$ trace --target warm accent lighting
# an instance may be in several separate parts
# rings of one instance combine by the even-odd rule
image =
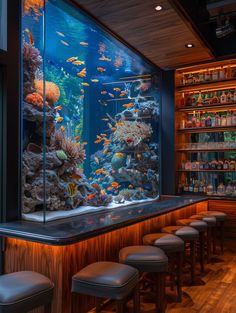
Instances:
[[[160,5],[157,5],[155,8],[156,11],[160,11],[164,8]]]
[[[190,43],[189,43],[184,46],[187,48],[193,48],[194,46],[194,44]]]

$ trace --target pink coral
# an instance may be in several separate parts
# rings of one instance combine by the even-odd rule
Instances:
[[[58,100],[60,96],[60,90],[58,86],[54,83],[53,82],[45,81],[45,95],[50,104],[53,104],[58,101]],[[35,80],[34,83],[35,88],[38,93],[43,96],[44,94],[44,81],[42,80]]]
[[[42,109],[43,107],[43,97],[39,94],[37,92],[33,92],[35,93],[28,94],[25,99],[25,101],[37,107]]]

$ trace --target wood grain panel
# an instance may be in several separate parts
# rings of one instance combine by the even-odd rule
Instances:
[[[163,226],[170,225],[175,225],[176,220],[182,218],[186,218],[196,213],[197,208],[201,204],[195,204],[158,217],[157,217],[101,235],[95,237],[72,245],[59,247],[46,245],[8,238],[6,240],[5,263],[5,273],[23,270],[33,270],[41,273],[51,278],[55,284],[55,289],[52,313],[71,313],[71,279],[73,275],[87,265],[93,262],[106,260],[113,261],[118,261],[119,250],[123,247],[130,245],[135,245],[142,244],[142,237],[146,234],[153,232],[160,231]],[[94,299],[83,296],[75,296],[73,300],[73,313],[84,313],[94,306]],[[32,313],[43,313],[42,309],[37,309]]]
[[[227,214],[227,218],[225,224],[225,236],[231,238],[236,238],[236,201],[214,200],[209,200],[209,210],[214,211],[221,211]]]
[[[210,51],[202,42],[189,23],[175,11],[172,1],[164,0],[157,1],[153,0],[146,1],[140,0],[119,1],[115,0],[73,0],[83,8],[93,15],[105,25],[157,65],[163,68],[171,68],[208,60],[212,59],[213,57]],[[186,49],[185,44],[190,42],[194,44],[194,49]],[[157,4],[163,5],[163,10],[158,13],[155,9]]]

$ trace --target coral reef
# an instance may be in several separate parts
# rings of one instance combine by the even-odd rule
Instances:
[[[122,126],[117,126],[117,128],[114,133],[114,138],[116,142],[124,142],[128,145],[132,146],[136,146],[143,140],[151,137],[153,131],[151,125],[143,122],[133,121],[123,121],[121,125]]]
[[[131,201],[134,194],[134,191],[130,189],[124,189],[119,192],[119,196],[123,197],[126,201]]]
[[[100,191],[102,192],[98,192],[93,195],[87,197],[86,204],[89,205],[97,207],[102,206],[106,206],[110,203],[112,202],[112,196],[109,195],[104,192]]]
[[[33,13],[36,19],[43,14],[41,12],[43,8],[45,3],[48,0],[24,0],[23,3],[23,11],[25,15],[29,15]]]
[[[37,92],[33,92],[35,93],[28,94],[25,99],[25,101],[35,106],[40,109],[43,109],[43,97],[39,94]]]
[[[39,80],[35,79],[34,82],[35,90],[43,97],[45,92],[46,101],[47,100],[50,106],[53,106],[55,102],[57,102],[60,96],[60,90],[58,86],[55,83],[47,81]],[[45,87],[45,91],[44,93],[44,89]]]
[[[34,86],[35,74],[38,69],[42,63],[43,62],[42,58],[38,49],[31,44],[29,43],[24,42],[23,45],[23,57],[24,75],[23,80],[24,78],[24,97],[26,97],[28,93],[32,93],[35,91]]]

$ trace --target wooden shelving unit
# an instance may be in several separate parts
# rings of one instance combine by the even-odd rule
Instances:
[[[227,138],[225,133],[235,133],[236,138],[236,124],[225,126],[209,127],[187,128],[181,128],[185,124],[184,121],[190,121],[193,115],[200,120],[205,114],[205,119],[208,115],[213,117],[217,112],[221,117],[228,114],[233,116],[232,111],[236,111],[236,101],[220,103],[220,97],[224,91],[227,96],[229,89],[233,96],[236,89],[236,59],[232,60],[222,61],[180,69],[176,71],[175,115],[176,169],[176,193],[179,189],[179,186],[189,184],[191,179],[197,180],[202,183],[204,179],[210,181],[205,181],[206,185],[210,183],[219,184],[224,178],[235,177],[236,170],[188,170],[182,169],[181,165],[189,160],[190,162],[199,161],[211,161],[216,158],[216,161],[223,160],[217,158],[224,156],[232,159],[236,152],[236,148],[216,148],[188,148],[188,144],[200,142],[209,142],[210,139],[214,142],[222,142]],[[218,80],[214,80],[189,84],[181,84],[183,75],[185,75],[184,80],[189,74],[193,76],[203,72],[210,72],[217,68],[227,68],[229,64],[233,66],[232,77]],[[202,97],[202,105],[197,105],[198,99],[200,92]],[[216,95],[219,101],[213,104],[211,99]],[[183,106],[183,95],[185,98],[186,103],[190,104],[189,106]],[[234,141],[235,139],[226,139],[229,141]],[[191,105],[191,98],[194,105]],[[234,138],[230,134],[226,135]],[[226,185],[226,180],[222,182]],[[218,188],[216,184],[215,191]]]

